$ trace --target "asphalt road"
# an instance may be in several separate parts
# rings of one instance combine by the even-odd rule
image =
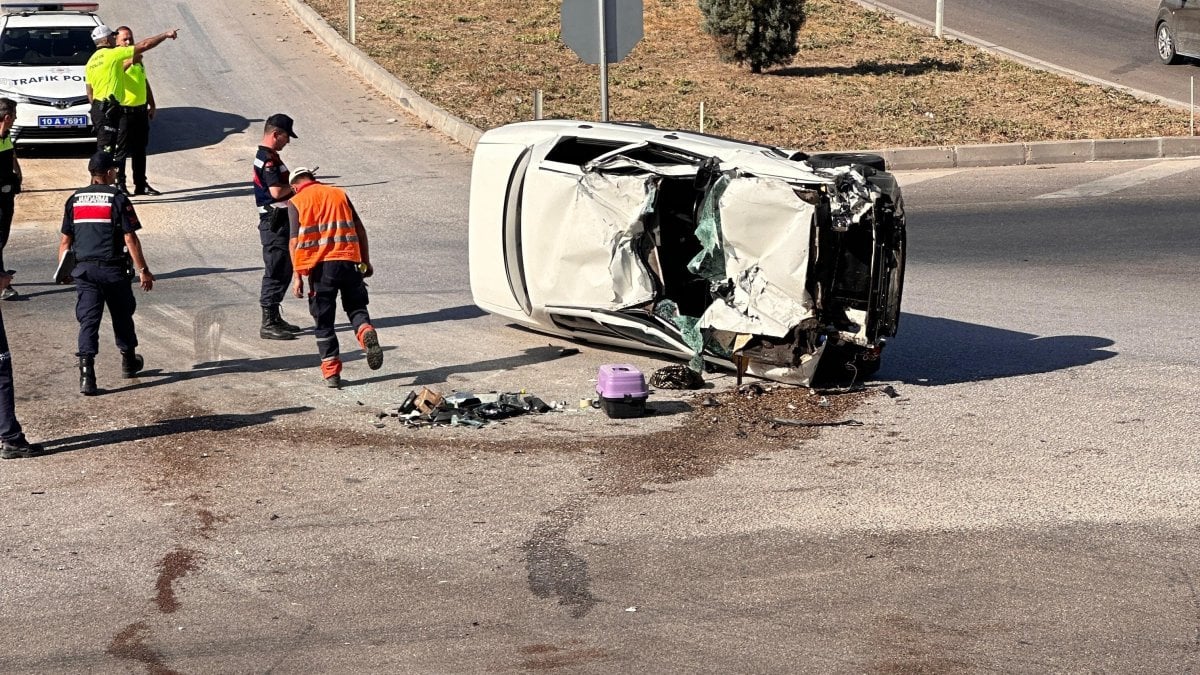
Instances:
[[[743,432],[728,410],[659,392],[654,417],[612,423],[591,410],[556,413],[483,429],[407,430],[374,414],[418,385],[478,390],[523,388],[558,401],[588,396],[597,364],[619,360],[654,369],[657,358],[590,349],[560,357],[561,342],[516,330],[470,307],[464,241],[469,156],[368,93],[275,4],[126,2],[105,5],[108,21],[132,23],[140,35],[181,25],[181,38],[150,53],[148,67],[162,105],[150,177],[167,194],[138,201],[147,254],[162,283],[139,298],[138,325],[150,373],[127,384],[116,379],[119,358],[105,342],[98,369],[106,395],[87,400],[75,394],[73,297],[48,283],[62,199],[85,179],[82,157],[26,154],[27,187],[7,254],[24,298],[2,304],[17,373],[19,413],[30,434],[58,451],[48,458],[0,464],[0,672],[755,672],[1196,671],[1200,469],[1192,427],[1198,417],[1197,244],[1191,192],[1200,164],[1189,160],[905,173],[911,254],[904,317],[880,375],[900,396],[873,395],[847,414],[864,423],[807,436]],[[257,339],[258,247],[248,180],[261,120],[279,110],[294,114],[300,138],[283,153],[290,165],[313,164],[352,194],[368,222],[377,264],[371,307],[388,350],[382,371],[370,372],[345,338],[350,386],[338,393],[321,388],[312,337],[282,344]],[[284,313],[298,321],[304,308],[290,299]],[[729,388],[731,377],[710,376],[715,389]]]
[[[1190,77],[1200,74],[1194,65],[1164,66],[1157,59],[1154,42],[1154,25],[1158,0],[1003,0],[944,0],[944,27],[946,31],[962,34],[992,45],[1101,80],[1146,92],[1187,105],[1190,99]],[[934,25],[936,0],[866,0],[867,4],[898,10]]]

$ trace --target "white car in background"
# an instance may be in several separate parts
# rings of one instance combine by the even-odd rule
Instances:
[[[17,101],[18,116],[10,135],[18,144],[95,142],[95,136],[91,124],[84,71],[86,63],[96,48],[91,36],[92,30],[103,22],[95,15],[99,4],[76,2],[14,2],[0,4],[0,95]]]
[[[742,366],[748,374],[792,384],[866,377],[878,368],[880,350],[898,328],[905,259],[905,220],[901,190],[878,155],[829,153],[814,155],[694,133],[630,124],[548,120],[506,125],[483,133],[474,154],[469,213],[470,282],[474,301],[480,308],[541,331],[608,345],[654,351],[691,359],[694,369],[707,362],[728,367]]]

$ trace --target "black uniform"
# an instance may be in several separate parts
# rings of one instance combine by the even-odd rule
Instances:
[[[289,187],[290,172],[276,151],[266,146],[259,146],[254,164],[254,186],[256,203],[259,215],[259,231],[263,250],[264,270],[260,294],[260,304],[265,308],[275,307],[281,303],[291,284],[293,270],[289,249],[289,221],[285,203],[281,209],[274,206],[276,200],[270,195],[270,187],[275,186]]]
[[[7,337],[4,326],[2,314],[0,314],[0,440],[11,443],[18,443],[26,441],[22,428],[16,417],[13,370]]]
[[[15,196],[20,190],[20,178],[15,171],[14,164],[15,149],[13,143],[8,136],[0,138],[0,271],[8,270],[4,262],[3,253],[8,241],[14,216]]]
[[[107,185],[92,185],[79,190],[66,201],[61,233],[72,237],[77,263],[71,275],[75,280],[77,295],[76,315],[80,325],[78,340],[78,357],[89,357],[98,353],[100,325],[105,305],[109,308],[116,345],[121,352],[131,352],[138,344],[133,320],[136,304],[131,285],[133,275],[132,262],[125,250],[124,235],[141,229],[131,200],[114,187]]]

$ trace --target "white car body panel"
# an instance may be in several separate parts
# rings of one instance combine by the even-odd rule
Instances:
[[[878,210],[890,199],[895,201],[901,251],[898,279],[902,281],[903,213],[894,179],[883,180],[887,194],[852,166],[815,167],[779,149],[695,134],[629,125],[554,120],[512,124],[486,132],[478,143],[472,174],[469,239],[471,287],[477,306],[541,331],[608,345],[649,350],[731,367],[736,353],[749,374],[792,384],[810,384],[826,348],[826,338],[877,352],[888,333],[850,290],[863,296],[868,267],[872,294],[879,262]],[[822,238],[857,241],[857,276],[848,274],[845,288],[810,277],[818,268],[831,277],[844,248],[831,246],[822,259],[810,246]],[[893,333],[899,314],[898,286],[889,327]],[[810,289],[820,288],[823,298],[814,297]],[[701,295],[706,307],[696,311]]]

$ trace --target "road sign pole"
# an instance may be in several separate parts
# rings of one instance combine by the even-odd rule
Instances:
[[[599,57],[601,87],[600,92],[601,122],[609,122],[608,83],[608,65],[606,11],[607,0],[597,0],[599,15]]]
[[[935,36],[940,39],[943,38],[944,33],[943,29],[944,17],[944,0],[936,0]]]

